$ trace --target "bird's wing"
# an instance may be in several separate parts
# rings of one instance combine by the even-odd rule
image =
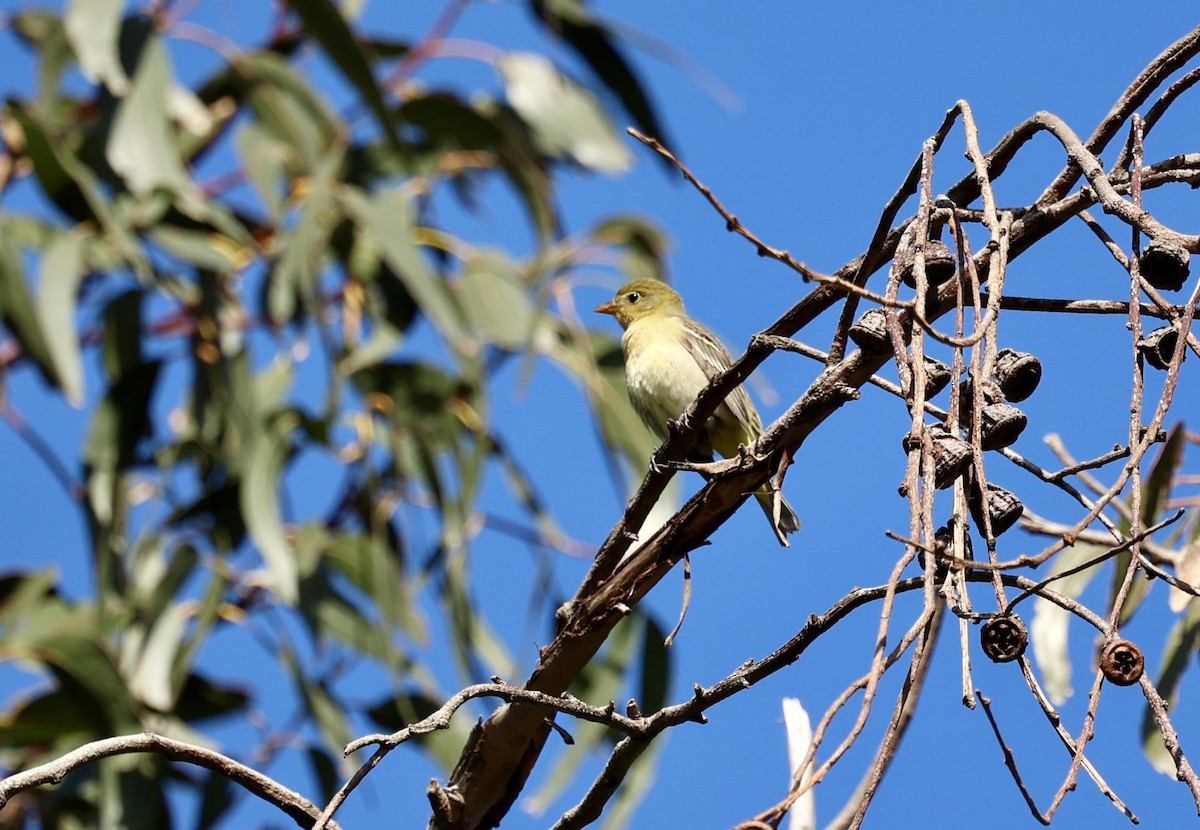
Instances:
[[[710,382],[732,365],[733,359],[730,353],[714,333],[701,324],[688,318],[685,325],[694,329],[694,335],[682,338],[685,348],[700,367]],[[746,391],[742,386],[738,386],[727,397],[725,402],[732,414],[743,428],[749,440],[755,440],[761,433],[761,421]]]

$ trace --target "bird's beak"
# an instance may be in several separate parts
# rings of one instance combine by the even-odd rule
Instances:
[[[613,301],[609,301],[598,306],[594,309],[594,313],[608,314],[615,316],[617,309],[616,305]]]

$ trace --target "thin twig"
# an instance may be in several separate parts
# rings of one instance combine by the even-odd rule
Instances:
[[[208,769],[238,785],[287,814],[302,828],[314,827],[321,814],[320,809],[306,799],[259,772],[208,748],[197,746],[149,732],[113,737],[90,742],[49,762],[0,779],[0,809],[16,794],[38,786],[60,783],[68,773],[99,760],[113,756],[138,753],[150,753],[160,755],[174,761],[189,763]],[[326,825],[335,828],[335,823]]]

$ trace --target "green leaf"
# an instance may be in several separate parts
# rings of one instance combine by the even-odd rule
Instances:
[[[662,230],[645,219],[634,216],[615,216],[602,221],[593,228],[591,237],[598,242],[623,248],[624,252],[620,267],[625,276],[623,282],[641,278],[661,279],[666,267],[666,257],[670,246],[669,241]]]
[[[191,575],[200,560],[196,549],[189,544],[181,544],[173,547],[168,555],[162,534],[154,531],[148,531],[143,533],[134,546],[134,559],[130,567],[131,595],[130,606],[137,609],[140,619],[153,622],[170,606],[175,595]]]
[[[520,273],[515,263],[501,252],[483,249],[473,252],[466,260],[463,276],[456,286],[459,303],[474,331],[484,340],[511,351],[521,350],[529,343],[537,319],[536,312],[522,283]]]
[[[242,161],[242,168],[267,208],[272,218],[278,220],[283,213],[286,188],[286,165],[288,149],[286,145],[273,136],[258,123],[251,122],[245,125],[237,135],[237,145]]]
[[[389,628],[401,627],[412,639],[421,640],[426,636],[423,623],[406,588],[404,575],[395,556],[380,539],[367,536],[342,533],[330,540],[325,551],[325,560],[351,581],[354,586],[372,601],[374,608],[378,610]]]
[[[321,801],[326,803],[331,800],[341,783],[337,767],[329,752],[311,746],[307,752],[309,763],[321,794]]]
[[[299,662],[295,653],[289,648],[283,647],[278,654],[278,658],[290,675],[304,702],[308,714],[315,724],[327,749],[339,757],[343,748],[351,739],[351,735],[345,707],[340,703],[323,682],[313,681],[306,672],[307,667]]]
[[[227,553],[239,547],[244,540],[246,530],[241,510],[240,491],[242,486],[236,482],[208,489],[193,502],[182,506],[171,514],[168,521],[171,526],[188,527],[210,536],[218,552]]]
[[[671,653],[665,643],[667,634],[653,617],[646,616],[641,652],[640,691],[637,699],[643,714],[653,714],[665,706],[670,686],[671,672]]]
[[[43,330],[56,333],[47,342],[50,358],[67,402],[74,406],[81,406],[84,395],[84,380],[79,338],[75,318],[77,292],[83,273],[82,250],[83,236],[77,232],[62,235],[55,240],[43,255],[39,281],[38,314]]]
[[[110,381],[117,381],[143,364],[141,345],[142,337],[141,307],[145,295],[141,289],[132,289],[115,296],[105,308],[101,353],[104,369]]]
[[[403,104],[399,114],[407,129],[420,128],[424,138],[402,153],[378,144],[359,154],[360,167],[366,168],[359,176],[365,178],[369,169],[377,177],[398,173],[435,172],[446,156],[472,150],[488,151],[506,175],[519,196],[542,242],[558,233],[559,223],[552,197],[552,183],[543,157],[534,143],[528,125],[510,109],[491,99],[481,98],[467,102],[450,93],[436,92],[415,97]]]
[[[337,168],[341,165],[341,154],[334,153],[320,163],[311,179],[308,194],[294,228],[281,239],[279,258],[267,278],[265,314],[276,324],[290,321],[297,312],[297,300],[302,300],[313,313],[320,309],[321,301],[317,295],[319,283],[331,237],[336,227],[343,219],[339,202],[332,197]]]
[[[130,694],[125,680],[118,671],[114,661],[104,645],[92,638],[98,632],[93,628],[91,632],[82,634],[63,634],[30,644],[30,656],[49,665],[62,683],[68,678],[87,692],[88,703],[104,712],[111,734],[134,731],[140,727],[138,708]]]
[[[97,407],[92,419],[83,453],[84,462],[94,470],[109,471],[126,469],[139,461],[137,450],[140,443],[152,434],[153,426],[149,411],[150,400],[158,378],[160,361],[139,364],[128,369],[112,383]]]
[[[390,110],[383,98],[378,84],[375,79],[362,42],[355,37],[338,7],[330,0],[292,0],[291,6],[302,18],[305,30],[310,36],[315,37],[332,60],[374,113],[382,129],[395,142],[395,124]]]
[[[37,179],[48,199],[68,216],[77,221],[95,221],[103,228],[105,241],[127,266],[133,268],[141,279],[148,281],[151,269],[144,253],[126,223],[118,220],[108,199],[101,188],[97,174],[79,159],[73,148],[77,141],[51,132],[41,118],[18,102],[9,100],[6,112],[18,128],[25,152],[32,162]]]
[[[392,190],[370,197],[355,188],[344,188],[339,194],[348,213],[353,216],[363,232],[370,234],[388,266],[400,280],[426,316],[430,319],[455,351],[464,355],[474,355],[477,350],[477,345],[467,328],[462,314],[445,282],[429,268],[419,250],[412,240],[415,229],[410,199],[401,190]]]
[[[1151,469],[1150,475],[1143,484],[1142,505],[1142,524],[1152,524],[1158,520],[1160,511],[1169,499],[1172,484],[1181,462],[1186,441],[1186,431],[1182,423],[1173,428],[1167,440],[1160,448]]]
[[[156,37],[145,43],[131,89],[118,108],[106,149],[106,156],[114,171],[121,175],[130,191],[137,196],[144,197],[162,189],[175,195],[177,208],[195,219],[205,219],[210,212],[201,193],[186,168],[168,116],[169,98],[173,82],[170,62],[166,49]]]
[[[1029,630],[1034,659],[1043,676],[1043,684],[1050,699],[1057,705],[1062,705],[1073,693],[1071,685],[1072,670],[1068,646],[1069,625],[1072,615],[1064,609],[1048,600],[1039,597],[1034,599],[1034,611]],[[1077,567],[1105,552],[1103,547],[1078,542],[1075,546],[1065,549],[1054,558],[1050,576]],[[1056,581],[1052,586],[1055,591],[1072,599],[1077,598],[1100,571],[1098,565]]]
[[[34,362],[46,383],[62,389],[62,382],[57,372],[53,354],[31,297],[25,277],[20,254],[8,239],[0,237],[0,318],[20,344],[22,349]]]
[[[26,620],[36,611],[48,607],[56,592],[58,577],[57,568],[44,570],[0,575],[0,645],[4,642],[10,633],[23,626]]]
[[[1168,634],[1163,650],[1163,656],[1155,684],[1170,710],[1174,708],[1185,672],[1200,645],[1200,603],[1193,601],[1189,605],[1186,613],[1178,619]],[[1141,730],[1145,754],[1154,768],[1164,774],[1175,776],[1177,766],[1164,746],[1162,737],[1148,706],[1144,711]]]
[[[545,57],[531,53],[506,53],[497,63],[503,77],[508,101],[517,112],[533,129],[543,152],[554,157],[569,157],[585,168],[612,174],[628,170],[632,161],[631,153],[619,138],[600,105],[590,92],[564,75]]]
[[[298,598],[298,571],[296,561],[286,537],[280,509],[280,473],[290,450],[289,435],[299,424],[299,417],[292,413],[285,413],[275,420],[274,424],[257,429],[251,438],[244,480],[240,489],[241,510],[248,533],[263,557],[267,570],[268,585],[285,605],[294,605]]]
[[[37,50],[39,59],[38,74],[38,104],[44,111],[48,111],[65,102],[60,92],[61,81],[65,72],[77,62],[75,55],[64,30],[63,20],[55,13],[37,9],[24,9],[11,14],[8,19],[14,33]]]
[[[532,8],[537,17],[543,21],[548,32],[568,43],[591,68],[605,85],[617,96],[642,131],[669,146],[670,142],[641,84],[612,39],[610,30],[591,14],[582,0],[532,0]]]
[[[174,257],[202,269],[223,273],[229,273],[247,265],[253,255],[234,240],[224,235],[205,228],[188,228],[162,223],[152,225],[145,233],[146,237]]]
[[[233,688],[217,686],[199,675],[193,673],[188,675],[178,696],[174,712],[177,717],[189,723],[202,721],[213,718],[226,717],[243,711],[251,702],[251,697],[246,692]]]
[[[251,86],[247,99],[264,131],[288,149],[288,169],[294,175],[304,175],[316,169],[342,131],[340,122],[304,78],[291,67],[284,58],[271,52],[260,52],[250,56],[236,66],[241,76]]]
[[[190,613],[184,605],[177,603],[167,607],[155,621],[140,653],[133,673],[129,680],[129,689],[136,699],[159,712],[171,712],[180,689],[174,681],[174,670]]]
[[[77,685],[71,685],[15,702],[11,707],[0,713],[0,745],[7,747],[60,746],[71,749],[95,736],[103,734],[108,722]]]
[[[206,774],[200,791],[201,795],[194,826],[203,829],[217,827],[219,821],[235,803],[232,791],[233,785],[229,778],[223,774],[215,771]]]
[[[121,63],[119,47],[122,20],[126,4],[125,0],[67,0],[63,23],[66,36],[79,62],[80,68],[85,77],[93,83],[102,83],[117,97],[125,96],[131,83]]]
[[[122,828],[122,830],[160,830],[171,827],[170,817],[163,780],[165,760],[151,756],[133,759],[116,757],[100,760],[101,780],[106,783],[107,774],[111,774],[112,787],[103,789],[99,799],[101,811],[100,827]]]

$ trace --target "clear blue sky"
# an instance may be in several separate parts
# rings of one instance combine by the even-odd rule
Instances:
[[[627,49],[688,165],[755,234],[819,270],[831,271],[863,250],[885,204],[948,109],[960,98],[972,105],[986,150],[1010,127],[1039,109],[1055,112],[1084,137],[1143,65],[1198,22],[1193,3],[1158,3],[1151,12],[1115,2],[1015,4],[914,3],[697,3],[601,2],[596,10],[687,56],[662,59],[655,49]],[[753,506],[733,518],[693,560],[694,592],[687,622],[673,650],[676,702],[697,682],[709,686],[748,658],[763,657],[854,586],[882,584],[901,550],[883,532],[907,528],[907,504],[895,494],[905,466],[900,440],[909,418],[898,401],[870,389],[821,428],[801,451],[784,489],[805,523],[791,551],[779,550]],[[657,783],[633,821],[635,827],[729,827],[781,798],[788,778],[779,698],[798,695],[816,719],[834,695],[868,666],[877,611],[867,608],[848,620],[796,665],[710,712],[710,724],[675,729],[662,747]],[[694,313],[724,337],[735,353],[808,290],[797,276],[733,236],[702,198],[631,142],[637,168],[617,179],[567,174],[561,188],[569,232],[610,213],[638,212],[661,222],[673,241],[670,276]],[[959,706],[958,637],[946,631],[918,715],[867,822],[872,827],[1035,827],[1010,778],[983,714]],[[1061,433],[1079,458],[1098,454],[1127,439],[1129,341],[1120,317],[1053,319],[1012,313],[1001,322],[1002,344],[1038,353],[1046,366],[1042,389],[1023,406],[1031,422],[1016,449],[1048,467],[1058,466],[1040,438]],[[599,544],[624,505],[611,486],[579,390],[548,365],[524,389],[512,370],[496,392],[496,425],[527,465],[568,534]],[[88,562],[82,525],[49,474],[7,428],[2,430],[0,565],[57,562],[69,591],[86,591]],[[1141,694],[1107,686],[1090,758],[1149,828],[1176,825],[1196,815],[1186,787],[1149,769],[1140,749]],[[991,665],[974,649],[976,683],[993,699],[1025,779],[1043,808],[1067,772],[1070,761],[1012,668]],[[1123,299],[1124,275],[1082,228],[1070,228],[1059,242],[1021,258],[1009,270],[1009,294]],[[512,645],[524,673],[536,655],[525,608],[538,563],[513,542],[485,535],[476,549],[481,604]],[[438,773],[415,753],[395,752],[341,813],[342,826],[420,825],[426,817],[424,783]],[[68,460],[76,455],[86,417],[43,395],[28,369],[10,378],[13,399]],[[515,49],[545,49],[521,5],[498,3],[471,7],[452,34]],[[509,193],[491,187],[482,217],[444,216],[465,235],[527,252],[530,244]],[[805,389],[817,369],[803,358],[779,354],[767,361],[753,388],[768,422]],[[1061,149],[1041,137],[1001,181],[996,195],[1003,206],[1031,201],[1063,163]],[[879,736],[880,719],[817,795],[818,822],[830,820],[854,786]],[[1200,110],[1194,93],[1150,136],[1148,160],[1194,150]],[[441,3],[368,4],[368,27],[410,40],[428,28]],[[1083,779],[1058,816],[1058,826],[1119,827],[1128,822]],[[1018,490],[1037,514],[1073,523],[1078,509],[997,459],[991,465],[993,479]],[[241,2],[206,0],[195,17],[242,43],[263,28]],[[1156,586],[1129,634],[1156,655],[1171,619],[1163,584]],[[1077,733],[1090,673],[1091,632],[1072,628],[1077,693],[1064,709],[1068,729]],[[455,59],[429,65],[420,77],[431,83],[495,85],[488,67]],[[1146,200],[1183,231],[1196,232],[1194,195],[1161,191]],[[543,828],[573,803],[599,766],[595,764],[540,818],[515,809],[504,827]],[[1200,761],[1200,718],[1188,705],[1198,688],[1189,676],[1176,722],[1193,762]],[[576,305],[586,313],[616,288],[612,271],[581,272]],[[966,171],[959,131],[939,157],[936,189],[946,188]],[[233,681],[255,653],[209,649],[205,666],[216,676]],[[649,600],[649,609],[669,628],[678,612],[680,579],[671,576]],[[267,770],[301,792],[313,793],[302,764],[285,757]],[[175,53],[178,73],[191,79],[212,57],[189,43]],[[30,67],[9,36],[3,46],[15,70],[5,89],[27,90]],[[1184,366],[1177,413],[1196,412],[1196,360]],[[572,591],[587,563],[555,561],[553,574],[562,593]],[[1038,550],[1043,543],[1016,530],[1001,539],[1005,557]],[[317,59],[302,61],[341,106],[351,100]],[[835,318],[827,315],[800,335],[813,346],[827,348]],[[243,822],[287,824],[266,808],[246,807]],[[1,667],[0,701],[29,679]],[[827,749],[844,735],[853,715],[836,720]],[[245,741],[253,734],[245,727],[223,730],[222,740]],[[897,686],[886,682],[877,716],[890,708]],[[278,681],[265,673],[248,681],[267,691]],[[545,763],[526,794],[536,792],[551,766]],[[900,627],[917,610],[901,603]]]

